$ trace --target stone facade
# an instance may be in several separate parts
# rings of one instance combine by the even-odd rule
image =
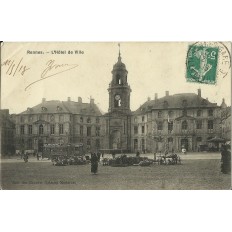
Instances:
[[[6,155],[11,155],[15,153],[15,130],[14,115],[9,115],[9,110],[7,109],[4,109],[0,110],[0,134],[1,140],[0,138],[1,146],[0,144],[1,150],[1,155],[5,156]]]
[[[67,101],[47,101],[44,98],[41,103],[35,107],[29,108],[24,112],[16,116],[16,150],[25,150],[29,152],[42,152],[43,146],[46,142],[51,144],[58,143],[64,144],[67,143],[84,143],[84,150],[87,152],[93,149],[95,150],[100,148],[101,142],[101,123],[102,119],[100,116],[102,115],[92,98],[90,103],[83,103],[80,97],[78,102],[71,101],[69,97]]]
[[[222,113],[221,111],[222,117],[221,115],[222,123],[222,138],[223,138],[229,141],[231,140],[231,107],[227,107],[226,104],[222,109]]]
[[[222,127],[221,110],[225,108],[224,101],[221,106],[211,102],[207,99],[202,98],[200,89],[196,93],[188,93],[169,95],[168,90],[163,98],[159,98],[156,93],[154,100],[149,99],[133,113],[130,108],[130,97],[131,89],[128,83],[128,72],[125,65],[122,61],[120,53],[119,54],[117,63],[113,66],[112,75],[112,79],[108,87],[109,99],[109,107],[107,113],[103,114],[91,98],[90,103],[83,103],[81,98],[76,102],[72,101],[69,97],[67,101],[47,101],[44,98],[41,103],[33,107],[28,109],[20,114],[16,115],[16,150],[41,151],[44,143],[83,143],[85,152],[95,151],[100,149],[104,149],[108,150],[112,149],[135,152],[163,152],[167,150],[181,151],[182,147],[190,151],[195,151],[204,150],[204,146],[212,146],[207,141],[212,138],[222,136]],[[224,121],[226,137],[230,138],[230,123],[227,116]]]
[[[193,94],[189,93],[183,94],[177,94],[169,96],[169,92],[166,92],[166,96],[159,99],[157,97],[153,100],[148,99],[137,111],[135,111],[132,117],[132,146],[134,151],[139,150],[141,151],[154,152],[169,150],[180,151],[183,147],[189,151],[198,151],[202,149],[204,145],[208,145],[207,140],[212,138],[221,136],[221,131],[220,124],[221,120],[220,115],[220,108],[217,104],[209,102],[208,100],[201,97],[201,90],[198,90],[198,94]]]

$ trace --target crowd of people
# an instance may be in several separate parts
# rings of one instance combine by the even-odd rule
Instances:
[[[230,174],[231,172],[231,150],[230,145],[226,144],[223,144],[221,147],[221,172],[224,174]],[[103,160],[104,158],[104,153],[96,152],[91,152],[91,159],[90,157],[91,165],[91,173],[96,174],[97,174],[98,170],[98,163],[100,162],[101,156]],[[116,155],[115,152],[112,152],[112,159],[117,161],[118,160],[122,163],[124,163],[125,160],[129,160],[127,156],[125,154],[121,154],[121,156],[116,159]],[[25,161],[23,162],[27,163],[29,159],[29,155],[28,152],[27,152],[22,151],[17,154]],[[37,158],[37,160],[40,160],[42,158],[40,154],[39,156],[39,153],[33,153],[33,156]],[[136,157],[133,157],[139,159],[140,157],[140,153],[138,150],[136,153]],[[154,153],[154,160],[157,161],[157,153]],[[166,152],[165,154],[165,158],[167,156]]]

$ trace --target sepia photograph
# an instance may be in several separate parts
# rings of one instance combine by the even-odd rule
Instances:
[[[1,51],[1,188],[8,190],[230,190],[231,184],[231,42],[225,42],[36,42],[2,42]]]

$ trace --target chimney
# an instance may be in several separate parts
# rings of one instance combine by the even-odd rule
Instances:
[[[166,96],[169,96],[169,91],[164,92],[166,93]]]
[[[78,97],[78,103],[82,103],[82,98],[80,97]]]
[[[71,97],[69,97],[68,96],[67,101],[71,101]]]
[[[201,97],[201,89],[198,89],[198,96]]]
[[[222,101],[221,108],[226,108],[227,106],[225,102],[225,99],[223,97]]]
[[[42,103],[46,102],[46,98],[42,98]]]
[[[158,98],[158,93],[155,93],[155,100],[159,99]]]
[[[94,104],[94,99],[92,97],[90,100],[90,104]]]
[[[148,96],[147,101],[150,101],[152,99],[149,97]]]

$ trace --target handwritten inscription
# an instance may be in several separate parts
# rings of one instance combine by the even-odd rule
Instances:
[[[57,61],[53,60],[49,60],[46,64],[46,67],[42,72],[40,77],[41,78],[29,84],[25,89],[25,91],[31,86],[36,83],[38,82],[46,79],[59,74],[65,72],[66,72],[77,67],[79,65],[77,64],[58,64],[54,63]]]
[[[14,76],[18,74],[18,75],[23,76],[24,76],[24,75],[30,68],[23,64],[23,58],[19,59],[21,60],[12,60],[8,59],[1,64],[2,67],[6,67],[6,71],[5,73],[10,76]]]

